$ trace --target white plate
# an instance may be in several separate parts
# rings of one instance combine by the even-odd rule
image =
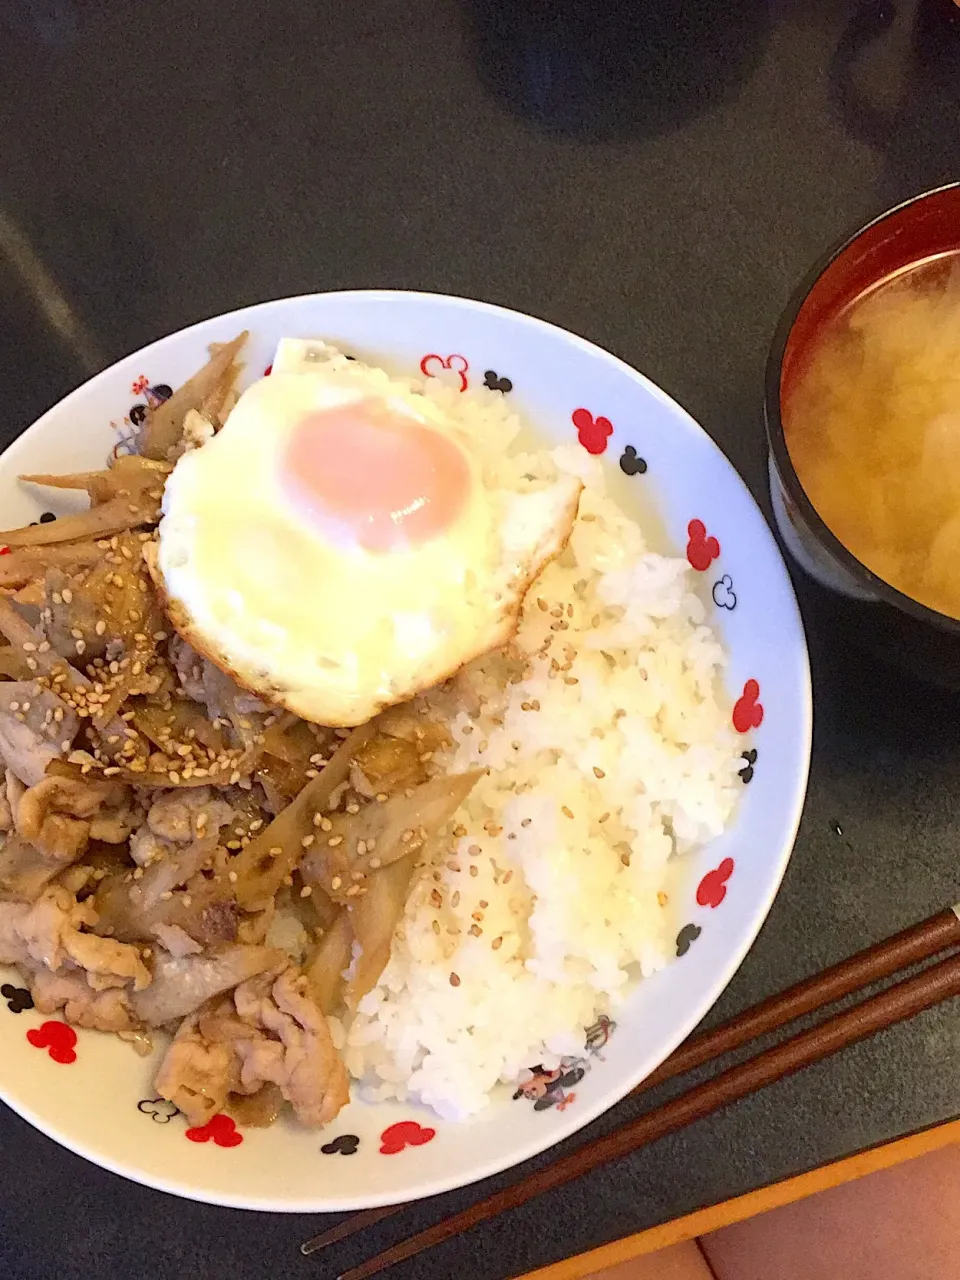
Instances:
[[[196,1133],[166,1104],[151,1102],[154,1065],[113,1038],[83,1031],[60,1063],[43,1046],[45,1020],[32,1009],[14,1013],[16,998],[0,1001],[0,1097],[50,1137],[98,1164],[153,1187],[207,1202],[265,1210],[324,1212],[395,1203],[462,1186],[525,1160],[574,1132],[625,1096],[690,1033],[722,991],[750,947],[772,903],[791,852],[805,792],[811,741],[811,694],[805,641],[793,592],[778,550],[752,497],[717,447],[686,413],[648,380],[603,350],[544,322],[481,303],[417,293],[349,292],[276,300],[210,320],[154,343],[93,378],[44,415],[0,458],[0,491],[7,526],[38,518],[45,501],[17,485],[17,474],[98,467],[129,426],[131,411],[157,385],[177,386],[206,359],[207,345],[249,329],[246,377],[261,375],[282,336],[321,338],[392,371],[442,376],[461,386],[495,380],[547,443],[585,439],[593,450],[602,447],[615,498],[649,530],[653,512],[666,549],[681,555],[698,532],[703,597],[730,653],[729,690],[744,737],[744,790],[735,823],[722,838],[684,861],[675,899],[679,958],[632,993],[609,1038],[603,1028],[564,1081],[553,1081],[540,1107],[507,1091],[485,1112],[467,1123],[446,1122],[409,1105],[352,1103],[322,1135],[284,1121],[265,1131]]]

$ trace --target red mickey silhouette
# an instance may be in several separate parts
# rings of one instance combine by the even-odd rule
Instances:
[[[705,875],[698,886],[696,893],[696,900],[699,905],[715,908],[721,904],[727,893],[726,884],[734,870],[735,864],[733,859],[728,857],[723,859],[719,866]]]
[[[184,1132],[187,1139],[196,1143],[206,1143],[212,1139],[217,1147],[234,1147],[240,1145],[244,1140],[242,1135],[237,1130],[233,1119],[221,1113],[214,1116],[202,1127],[189,1128]]]
[[[467,390],[468,384],[467,373],[470,365],[464,356],[457,354],[453,354],[443,357],[435,353],[429,353],[424,356],[420,363],[421,372],[427,377],[437,377],[442,370],[451,370],[457,373],[460,379],[460,392]]]
[[[688,523],[688,542],[686,550],[687,559],[693,568],[698,571],[706,571],[714,559],[718,558],[720,554],[720,544],[715,536],[707,536],[705,524],[697,518]]]
[[[606,450],[607,442],[613,431],[613,426],[609,419],[603,416],[596,417],[585,408],[577,408],[571,416],[573,423],[577,430],[579,442],[591,455],[600,455]]]
[[[0,549],[0,556],[7,555],[11,554],[11,549],[7,546],[2,546]]]
[[[265,369],[263,375],[265,377],[270,376],[273,368],[273,364],[271,362]]]
[[[381,1133],[381,1141],[380,1152],[386,1155],[399,1153],[408,1146],[421,1146],[429,1142],[435,1137],[436,1130],[432,1128],[425,1128],[413,1121],[403,1121],[390,1126]]]
[[[73,1028],[60,1021],[49,1020],[42,1023],[40,1027],[28,1030],[26,1034],[30,1044],[37,1048],[46,1048],[52,1061],[65,1065],[75,1063],[77,1056],[75,1049],[77,1037]]]
[[[741,733],[747,733],[750,729],[759,727],[762,722],[764,715],[763,705],[759,702],[760,686],[756,680],[750,679],[745,683],[742,694],[735,704],[732,717],[734,728]]]
[[[141,374],[135,379],[131,385],[131,393],[134,395],[141,395],[149,386],[149,380],[145,375]]]

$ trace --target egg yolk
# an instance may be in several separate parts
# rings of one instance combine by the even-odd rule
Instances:
[[[291,432],[280,464],[282,480],[294,501],[305,508],[329,538],[371,551],[386,552],[426,543],[449,528],[468,499],[471,477],[467,460],[456,444],[438,431],[395,412],[384,402],[370,398],[306,414]]]

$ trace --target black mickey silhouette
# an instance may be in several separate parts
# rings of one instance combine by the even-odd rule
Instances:
[[[504,394],[509,393],[513,388],[512,381],[506,377],[501,377],[493,370],[487,370],[484,375],[484,383],[487,388],[494,391],[499,391]]]
[[[9,1010],[16,1014],[34,1008],[34,1002],[29,990],[9,984],[3,984],[0,988],[0,995],[7,1000]]]
[[[345,1134],[339,1136],[321,1147],[322,1153],[330,1155],[337,1154],[348,1156],[356,1153],[360,1144],[359,1136],[352,1134]]]
[[[754,767],[758,757],[758,753],[756,749],[751,749],[742,753],[742,758],[745,762],[744,767],[739,771],[738,775],[745,785],[750,783],[754,776]]]
[[[620,469],[629,476],[646,474],[647,468],[647,463],[642,457],[638,457],[634,446],[627,445],[619,461]]]
[[[702,931],[700,927],[692,923],[688,923],[682,927],[677,936],[676,941],[676,955],[680,957],[684,956],[687,952],[692,944],[698,939]]]

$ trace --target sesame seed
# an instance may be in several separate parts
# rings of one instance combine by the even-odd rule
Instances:
[[[300,898],[306,898],[312,895],[313,889],[311,885],[307,885],[300,889]]]
[[[106,630],[106,623],[102,618],[96,622],[95,631],[98,636],[103,636]]]
[[[499,950],[502,945],[503,941],[503,936],[501,935],[494,939],[491,945],[492,950],[496,951]]]
[[[232,870],[228,872],[228,878],[231,883],[237,883],[239,877],[236,871]]]
[[[482,852],[481,846],[475,843],[468,846],[468,851],[469,856],[474,857],[479,856]]]
[[[329,838],[328,843],[328,847],[335,847],[339,845],[343,842],[343,837],[340,835],[336,835]]]
[[[469,872],[472,877],[477,877],[479,873],[478,869],[476,865],[471,865],[469,868]]]
[[[568,806],[564,805],[565,806],[561,806],[561,810],[564,815],[570,819],[574,819],[574,814],[572,810],[570,810]]]
[[[371,870],[375,870],[379,869],[382,865],[382,860],[378,857],[374,857],[369,860],[369,866]]]
[[[310,847],[315,842],[315,836],[311,834],[301,838],[301,846],[306,849]]]
[[[84,641],[80,639],[76,641],[75,648],[78,655],[82,656],[85,651],[86,646]]]
[[[601,779],[605,777],[605,771],[601,769],[596,766],[593,766],[593,772],[596,778]]]
[[[458,890],[453,893],[451,900],[451,907],[456,908],[459,904],[461,897],[460,891]]]
[[[435,918],[432,923],[433,932],[438,936],[440,935],[441,931],[441,927],[439,921]]]
[[[669,901],[669,897],[663,890],[657,892],[657,899],[661,908],[666,906]]]
[[[73,597],[72,592],[69,588],[65,588],[62,592],[62,602],[68,605],[72,603]]]
[[[482,929],[476,924],[472,924],[468,931],[471,936],[478,937],[482,936]]]
[[[520,825],[524,828],[528,827],[531,823],[532,819],[528,817],[523,819],[522,818]]]
[[[22,646],[25,652],[31,653],[36,651],[37,647],[33,642],[27,641]]]
[[[347,889],[346,894],[347,897],[352,897],[361,893],[361,887],[357,884],[353,884]]]
[[[342,879],[338,876],[334,876],[331,881],[331,888],[334,892],[338,891],[341,887],[342,883]]]
[[[409,843],[414,837],[415,832],[411,829],[407,829],[401,834],[401,843]]]
[[[167,901],[172,898],[172,891],[168,890],[161,893],[161,900]]]

